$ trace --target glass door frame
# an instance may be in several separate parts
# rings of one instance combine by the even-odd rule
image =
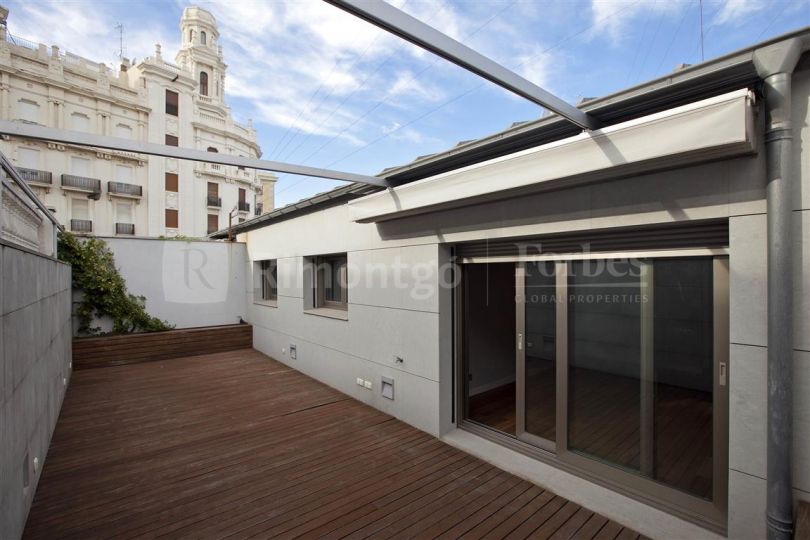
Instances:
[[[729,262],[727,249],[708,248],[542,255],[522,257],[472,257],[459,260],[458,264],[515,263],[515,286],[517,327],[515,339],[525,341],[525,262],[555,261],[557,307],[556,312],[556,420],[555,443],[525,432],[525,378],[525,344],[518,342],[516,349],[516,437],[493,430],[466,418],[465,392],[462,377],[464,370],[464,347],[463,294],[455,296],[456,343],[455,354],[458,385],[456,389],[456,425],[559,468],[719,532],[725,532],[727,520],[728,473],[729,321]],[[708,501],[654,480],[622,469],[572,451],[568,447],[568,261],[589,259],[670,258],[712,257],[713,293],[713,450],[713,498]]]
[[[567,448],[566,434],[560,432],[559,426],[565,418],[561,415],[566,409],[567,392],[562,389],[567,388],[566,368],[567,352],[567,340],[560,339],[560,326],[567,327],[567,311],[555,301],[555,376],[556,380],[555,405],[555,442],[526,431],[525,404],[526,374],[526,284],[526,261],[517,261],[515,267],[516,343],[516,437],[543,450],[553,453],[557,452],[558,445],[557,441],[561,441],[560,448]],[[567,285],[567,261],[554,261],[555,269],[555,298],[564,297]]]

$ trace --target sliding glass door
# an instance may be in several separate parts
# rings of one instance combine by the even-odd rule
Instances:
[[[724,513],[727,475],[728,258],[694,250],[695,254],[682,252],[652,253],[637,257],[606,257],[574,255],[545,260],[519,260],[466,264],[464,270],[463,343],[464,419],[490,428],[538,449],[550,459],[625,486],[632,492],[649,492],[703,512],[710,507]]]

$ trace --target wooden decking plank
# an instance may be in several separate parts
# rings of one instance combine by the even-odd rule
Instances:
[[[622,535],[635,540],[637,534],[445,444],[249,348],[210,354],[74,372],[26,527],[25,538],[203,538],[228,536],[358,538],[462,536],[471,538],[538,535],[613,540]],[[132,352],[146,358],[156,345],[129,341]],[[208,342],[202,329],[194,331],[200,343]],[[98,341],[99,355],[111,346]]]

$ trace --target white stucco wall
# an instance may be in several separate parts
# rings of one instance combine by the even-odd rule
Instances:
[[[244,244],[237,243],[128,238],[103,238],[115,256],[116,263],[131,293],[146,297],[146,308],[149,313],[181,328],[238,323],[239,317],[246,318],[246,249]]]

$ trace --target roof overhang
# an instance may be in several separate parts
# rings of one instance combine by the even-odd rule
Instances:
[[[352,220],[363,222],[376,222],[534,192],[646,173],[658,170],[755,153],[752,98],[748,90],[739,90],[683,106],[577,135],[393,188],[353,200],[348,203]]]

